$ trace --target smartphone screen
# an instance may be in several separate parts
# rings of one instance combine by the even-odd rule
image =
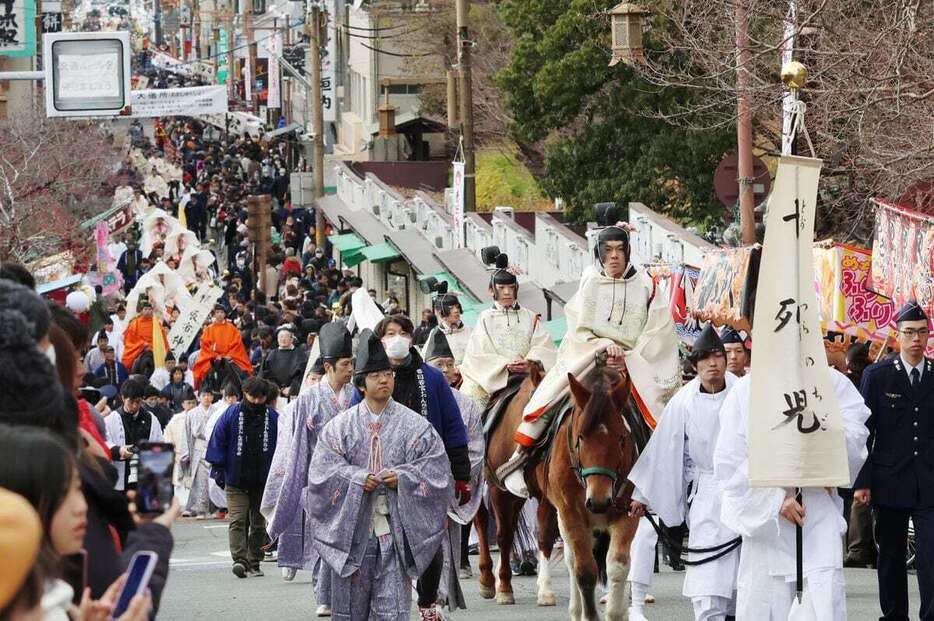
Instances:
[[[174,466],[174,445],[166,443],[140,443],[138,456],[139,462],[138,470],[137,508],[140,513],[149,514],[156,514],[164,512],[170,505],[174,491],[172,481],[172,477]]]
[[[133,597],[147,588],[158,558],[156,553],[149,551],[143,551],[134,554],[127,572],[127,578],[112,614],[112,619],[117,619],[125,613],[128,608]]]

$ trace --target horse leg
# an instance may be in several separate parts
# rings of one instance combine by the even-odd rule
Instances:
[[[494,488],[491,492],[491,503],[494,509],[497,527],[497,540],[499,548],[499,565],[497,573],[496,600],[498,604],[511,605],[515,603],[513,591],[511,584],[512,573],[510,563],[511,552],[520,513],[525,500],[518,498],[507,492]]]
[[[537,605],[542,606],[556,606],[556,598],[551,585],[550,566],[550,561],[557,533],[557,521],[555,509],[546,498],[541,498],[538,509],[538,538],[539,552],[538,575],[538,588]]]
[[[492,599],[495,595],[495,578],[492,571],[492,559],[489,546],[488,532],[488,527],[490,514],[486,506],[485,502],[481,502],[474,520],[474,523],[478,539],[479,561],[479,588],[481,597],[485,599]]]
[[[563,554],[569,577],[569,604],[568,608],[570,621],[581,621],[582,617],[582,595],[577,582],[575,571],[575,557],[574,550],[570,544],[570,540],[567,535],[564,525],[559,516],[558,519],[558,525],[560,534],[564,543],[563,548]]]
[[[571,610],[571,617],[586,621],[599,621],[595,595],[598,573],[598,568],[593,555],[593,535],[586,515],[570,515],[567,522],[562,520],[562,536],[564,540],[565,554],[570,550],[573,555],[573,562],[569,562],[569,572],[577,586],[579,599],[577,607],[578,617],[574,617],[575,610]],[[571,520],[577,525],[572,525]]]
[[[607,567],[608,593],[606,615],[607,621],[623,621],[628,619],[628,593],[631,584],[627,581],[630,562],[630,549],[637,522],[631,519],[623,518],[610,525],[610,545],[607,557]]]

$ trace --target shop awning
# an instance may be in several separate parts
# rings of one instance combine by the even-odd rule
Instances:
[[[347,267],[353,267],[362,262],[365,258],[362,253],[362,249],[366,247],[366,242],[355,234],[351,233],[339,234],[329,236],[328,239],[334,247],[339,251],[342,264]]]
[[[556,346],[562,341],[567,331],[567,321],[565,317],[545,322],[544,325]]]
[[[393,261],[401,256],[397,249],[389,243],[383,242],[384,243],[366,247],[361,249],[361,254],[368,260],[374,263],[380,263]]]
[[[400,253],[403,257],[412,267],[417,274],[429,274],[440,272],[443,268],[433,255],[434,246],[427,240],[414,228],[408,228],[397,231],[393,231],[387,234],[386,238]]]
[[[351,233],[339,234],[329,236],[328,239],[331,243],[341,254],[357,252],[360,249],[366,246],[366,242],[355,234]]]

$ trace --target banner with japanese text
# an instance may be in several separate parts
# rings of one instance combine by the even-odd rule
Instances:
[[[769,213],[759,270],[759,282],[767,284],[757,289],[752,336],[754,350],[748,407],[749,480],[752,487],[837,487],[850,485],[844,431],[824,348],[814,282],[813,241],[817,193],[822,162],[816,159],[782,155],[768,207]]]
[[[916,301],[930,317],[934,311],[934,217],[910,210],[876,198],[873,202],[876,208],[876,216],[872,254],[871,289],[891,299],[896,309],[908,301]]]
[[[869,289],[872,258],[870,250],[849,245],[824,243],[815,245],[813,252],[821,319],[826,330],[839,332],[866,340],[885,342],[894,339],[895,333],[894,319],[897,308],[890,299]]]
[[[27,57],[35,55],[36,47],[36,0],[5,0],[0,2],[0,56]]]
[[[178,319],[173,325],[168,335],[169,347],[178,360],[184,355],[210,315],[216,302],[223,293],[222,289],[213,284],[206,283],[199,287],[193,297],[191,303],[182,309]]]
[[[130,100],[133,117],[201,116],[207,114],[222,114],[228,112],[228,102],[226,86],[211,86],[159,89],[135,90],[130,92]]]
[[[453,169],[453,182],[452,186],[453,194],[453,213],[456,231],[456,248],[463,248],[465,245],[465,196],[464,198],[465,164],[463,161],[456,161],[452,163]]]

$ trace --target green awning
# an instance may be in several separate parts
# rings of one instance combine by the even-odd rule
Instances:
[[[329,236],[328,239],[331,243],[342,255],[345,253],[350,253],[366,246],[366,242],[354,233],[348,233],[346,234],[338,234]]]
[[[363,262],[366,258],[361,251],[363,249],[357,249],[352,252],[341,253],[341,262],[345,267],[352,268]]]
[[[379,244],[362,248],[361,252],[364,257],[374,263],[390,262],[401,256],[397,249],[386,241]]]
[[[567,331],[567,322],[565,317],[551,320],[544,323],[545,328],[547,329],[552,338],[552,339],[556,346],[562,341]]]

